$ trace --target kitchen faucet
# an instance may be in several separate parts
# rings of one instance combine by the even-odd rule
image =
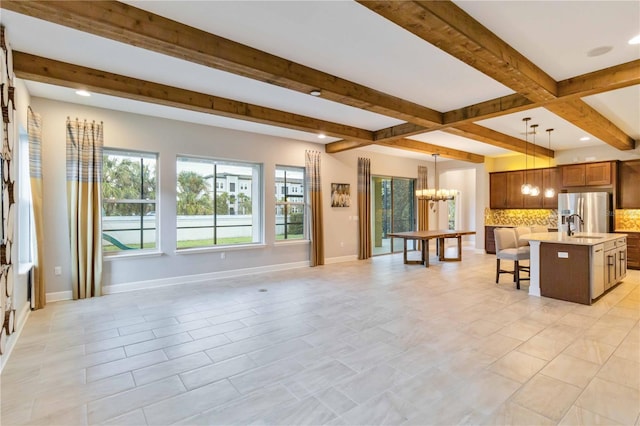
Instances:
[[[574,235],[575,231],[571,231],[571,226],[574,222],[574,218],[578,218],[580,225],[582,225],[585,223],[579,214],[572,214],[566,217],[567,231],[567,235],[570,236]]]

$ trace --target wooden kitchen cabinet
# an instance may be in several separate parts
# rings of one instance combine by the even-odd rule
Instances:
[[[533,186],[537,186],[540,190],[540,194],[537,196],[533,196],[529,195],[523,196],[523,207],[528,208],[539,209],[543,207],[544,188],[543,183],[543,173],[542,169],[534,169],[532,170],[528,170],[524,173],[526,177],[525,182]]]
[[[595,163],[588,163],[560,166],[561,173],[562,187],[565,188],[589,186],[608,186],[612,185],[612,162],[599,162]]]
[[[502,209],[507,208],[507,172],[502,172],[498,173],[490,173],[490,208],[495,209]]]
[[[522,209],[524,206],[524,196],[521,191],[521,187],[524,183],[524,171],[514,171],[507,173],[507,187],[506,208],[515,209]]]
[[[619,204],[618,208],[627,209],[640,209],[640,160],[623,161],[619,163],[619,181],[618,190]]]
[[[627,267],[630,269],[640,269],[640,233],[627,233]]]
[[[542,208],[549,209],[557,209],[558,205],[558,194],[559,190],[558,181],[558,169],[554,167],[555,168],[547,168],[542,170],[542,176],[543,186],[541,190],[543,194],[542,199]],[[550,187],[554,189],[554,196],[550,198],[544,197],[544,190]]]

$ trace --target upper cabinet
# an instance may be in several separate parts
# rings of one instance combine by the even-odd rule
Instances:
[[[490,209],[552,209],[557,208],[558,176],[556,168],[548,168],[546,169],[534,169],[525,171],[521,170],[515,171],[490,173]],[[521,187],[525,182],[540,187],[540,195],[536,196],[524,195],[521,192]],[[544,197],[544,190],[549,187],[553,188],[555,192],[554,197],[549,198]]]
[[[619,163],[619,181],[618,189],[619,203],[618,207],[624,209],[640,209],[640,160],[623,161]]]
[[[523,196],[521,192],[521,187],[523,183],[524,175],[524,171],[517,171],[515,172],[499,172],[490,174],[490,208],[495,209],[519,209],[523,208]]]
[[[569,188],[591,186],[611,186],[613,182],[612,172],[615,168],[612,168],[612,162],[599,162],[595,163],[578,164],[559,166],[563,188]]]

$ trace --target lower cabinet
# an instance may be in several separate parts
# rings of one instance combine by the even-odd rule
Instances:
[[[630,269],[640,269],[640,233],[627,233],[627,267]]]

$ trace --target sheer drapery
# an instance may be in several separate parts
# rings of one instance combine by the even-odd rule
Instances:
[[[358,199],[359,239],[358,256],[359,259],[365,259],[370,258],[372,253],[371,232],[371,182],[370,159],[366,158],[358,158],[358,191],[357,195]]]
[[[311,212],[310,217],[310,233],[311,243],[310,266],[324,265],[324,241],[323,218],[320,158],[320,152],[307,150],[305,153],[305,164],[306,174],[308,181],[308,194]]]
[[[418,219],[418,223],[417,230],[428,230],[429,228],[428,220],[429,208],[427,200],[418,198],[418,213],[417,211]],[[426,166],[418,166],[417,190],[428,189],[428,170]]]
[[[72,121],[68,119],[67,124],[66,148],[67,162],[67,192],[71,251],[71,268],[73,299],[79,299],[97,296],[101,296],[102,272],[101,202],[102,163],[103,159],[103,123]]]
[[[43,267],[44,263],[44,253],[43,249],[44,241],[43,218],[42,166],[42,123],[41,116],[37,114],[29,107],[27,113],[27,121],[29,148],[29,170],[31,191],[33,211],[36,249],[32,260],[34,265],[33,282],[34,293],[33,297],[35,309],[40,309],[45,307],[46,303],[46,292]]]

